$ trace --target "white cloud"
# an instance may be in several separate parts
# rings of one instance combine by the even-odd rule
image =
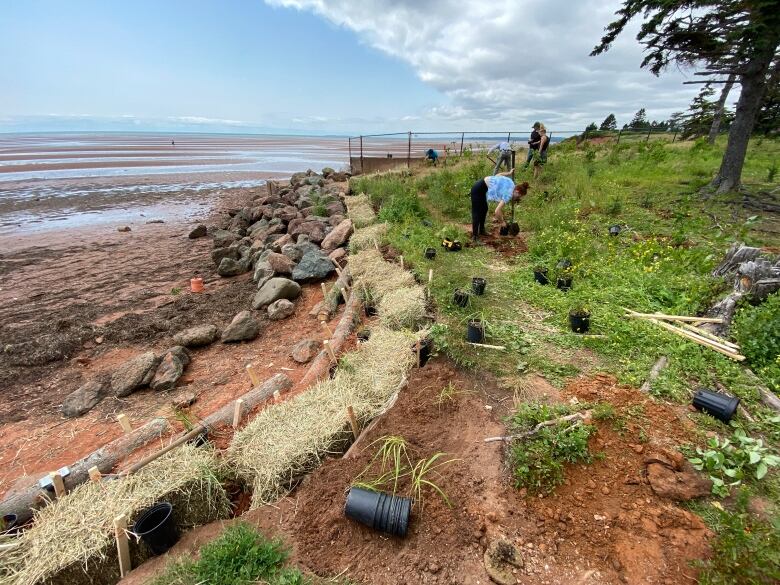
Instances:
[[[551,128],[580,129],[593,120],[599,122],[612,111],[621,123],[626,122],[638,108],[645,107],[651,119],[665,119],[674,111],[685,109],[698,88],[680,84],[685,78],[678,70],[671,70],[657,78],[638,67],[642,57],[641,48],[634,39],[636,26],[622,35],[605,56],[588,57],[621,2],[614,0],[484,0],[265,0],[269,5],[310,11],[339,26],[353,30],[364,43],[410,64],[421,80],[442,92],[446,99],[428,112],[409,112],[433,122],[474,123],[495,129],[519,126],[541,117]]]

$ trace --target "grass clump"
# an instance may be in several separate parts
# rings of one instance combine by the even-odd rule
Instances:
[[[401,288],[389,292],[382,297],[378,307],[378,314],[383,325],[391,329],[408,329],[415,330],[419,328],[423,321],[425,314],[425,293],[423,287],[419,286]]]
[[[758,375],[775,391],[780,391],[780,294],[776,293],[771,295],[761,304],[757,306],[748,305],[741,308],[737,313],[734,320],[734,328],[736,337],[741,347],[742,353],[746,356]]]
[[[564,481],[564,467],[566,463],[590,462],[592,458],[588,448],[588,440],[595,430],[594,426],[580,423],[560,422],[560,423],[542,428],[531,436],[513,441],[509,449],[510,461],[516,488],[526,488],[532,493],[549,494]],[[528,432],[540,423],[572,413],[572,409],[566,406],[555,406],[528,403],[521,405],[511,419],[509,428],[516,433]]]
[[[380,223],[357,229],[350,238],[349,243],[349,250],[351,254],[355,254],[363,250],[378,247],[383,245],[385,241],[388,228],[387,223]]]
[[[347,215],[352,221],[356,229],[364,227],[374,223],[376,220],[376,215],[368,197],[363,192],[358,195],[344,198],[347,208]]]
[[[302,585],[312,583],[297,569],[284,567],[288,554],[280,540],[267,540],[262,534],[245,523],[239,523],[227,528],[220,537],[202,547],[198,561],[181,560],[169,566],[164,574],[154,580],[151,585],[190,585],[197,583],[212,585],[248,585],[259,583],[270,585]]]

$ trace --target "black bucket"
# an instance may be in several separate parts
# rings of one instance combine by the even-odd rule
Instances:
[[[483,323],[479,320],[472,320],[468,322],[467,336],[467,340],[472,343],[483,343],[485,336],[484,327]]]
[[[154,505],[142,513],[136,521],[132,531],[143,540],[154,555],[159,555],[168,551],[179,540],[179,533],[172,516],[173,506],[165,501]]]
[[[486,284],[486,279],[478,277],[472,277],[472,290],[474,294],[479,296],[483,295],[485,290]]]
[[[538,269],[534,269],[533,273],[534,275],[534,280],[541,285],[545,285],[549,284],[548,272],[548,268],[542,268]]]
[[[352,486],[347,496],[344,512],[347,517],[378,531],[384,532],[392,535],[404,537],[407,533],[411,509],[412,499],[368,490]]]
[[[469,302],[469,297],[470,297],[469,293],[460,289],[455,289],[453,297],[453,302],[458,306],[463,308],[467,306]]]
[[[618,236],[621,232],[621,226],[619,225],[614,225],[609,227],[609,234],[612,236]]]
[[[519,224],[515,222],[510,222],[507,227],[508,231],[508,234],[512,236],[517,236],[520,232]]]
[[[371,317],[376,315],[377,314],[377,310],[375,306],[366,303],[365,308],[365,312],[366,316]]]
[[[431,260],[435,258],[436,254],[436,250],[433,248],[428,247],[430,248],[426,248],[424,254],[426,259]]]
[[[739,398],[704,389],[695,392],[693,400],[693,406],[702,411],[725,423],[729,422],[736,412],[740,401]]]
[[[589,331],[590,323],[590,314],[582,315],[571,313],[569,313],[569,320],[570,326],[572,331],[576,333],[586,333]]]
[[[430,358],[432,352],[433,346],[433,340],[430,338],[426,338],[420,341],[420,352],[419,361],[420,367],[424,366]],[[416,344],[411,350],[416,353]]]
[[[571,289],[573,280],[571,276],[567,277],[558,277],[556,283],[556,287],[560,290],[565,292]]]
[[[188,441],[187,440],[187,444],[195,447],[199,447],[204,446],[209,444],[208,437],[208,431],[204,429],[204,431],[197,435],[193,438]]]
[[[508,236],[509,234],[509,227],[507,226],[503,226],[499,228],[499,235],[502,236]]]

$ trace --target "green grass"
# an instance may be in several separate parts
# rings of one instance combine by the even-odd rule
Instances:
[[[191,585],[198,583],[213,585],[253,585],[260,582],[269,585],[320,585],[335,581],[325,581],[305,575],[297,569],[285,566],[288,556],[287,550],[279,540],[268,540],[259,532],[245,523],[238,523],[229,527],[216,539],[200,549],[200,555],[197,560],[181,559],[169,565],[164,573],[153,580],[152,585]],[[338,581],[344,585],[345,581]]]

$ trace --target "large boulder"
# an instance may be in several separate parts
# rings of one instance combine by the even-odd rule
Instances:
[[[199,224],[189,232],[188,237],[191,239],[195,239],[203,237],[207,235],[207,227],[203,224]]]
[[[240,238],[240,236],[230,231],[221,229],[216,229],[213,234],[213,240],[214,248],[224,248],[229,246]]]
[[[110,385],[112,390],[117,397],[124,397],[129,395],[141,387],[149,384],[160,361],[153,351],[149,351],[130,359],[120,366],[112,375]]]
[[[289,276],[292,272],[296,264],[287,256],[280,253],[271,252],[266,258],[266,262],[270,265],[273,270],[275,275],[282,275]]]
[[[222,337],[223,343],[235,342],[252,340],[258,336],[260,332],[260,325],[258,321],[254,319],[250,311],[245,310],[237,314],[223,332]]]
[[[163,356],[150,383],[150,387],[155,390],[159,391],[172,389],[183,374],[186,366],[190,361],[189,355],[186,349],[180,346],[175,346],[166,352]]]
[[[341,200],[336,200],[329,203],[325,206],[328,216],[337,215],[343,215],[347,212],[346,207]]]
[[[311,242],[318,244],[324,239],[330,226],[327,224],[327,218],[321,218],[317,216],[311,216],[298,224],[296,219],[291,222],[288,232],[292,237],[297,239],[300,235],[306,235]]]
[[[321,251],[317,249],[309,249],[303,256],[300,262],[297,264],[292,273],[292,279],[298,282],[309,282],[323,279],[332,273],[335,269],[333,262]]]
[[[272,242],[268,244],[268,249],[274,252],[281,253],[281,248],[286,245],[294,242],[292,237],[288,234],[279,234],[279,237],[275,238]]]
[[[299,262],[303,256],[303,252],[298,245],[290,243],[284,245],[281,249],[281,253],[289,258],[293,262]]]
[[[279,277],[275,277],[268,280],[258,291],[255,296],[252,304],[252,308],[257,309],[267,306],[279,299],[295,300],[301,294],[301,288],[298,283],[286,278]]]
[[[238,260],[227,257],[222,259],[217,269],[218,274],[223,277],[230,277],[245,273],[245,272],[249,271],[251,263],[251,259],[247,256]]]
[[[265,260],[258,259],[256,263],[253,276],[253,280],[257,283],[259,288],[274,276],[274,271],[270,264]]]
[[[295,309],[294,303],[286,299],[279,299],[270,304],[267,309],[268,316],[270,320],[281,320],[290,316],[294,313]]]
[[[345,219],[340,223],[322,240],[321,247],[324,252],[329,253],[345,244],[354,231],[352,221],[349,219]]]
[[[291,356],[293,360],[299,363],[307,363],[312,359],[320,352],[321,342],[317,340],[310,339],[304,340],[296,344],[292,349]]]
[[[285,206],[275,209],[272,215],[273,218],[277,218],[286,223],[294,219],[298,216],[298,209],[291,205],[285,205]]]
[[[173,340],[177,345],[187,347],[200,347],[208,345],[215,341],[219,333],[217,327],[211,324],[205,324],[192,327],[185,330],[181,331],[173,336]]]
[[[321,172],[322,176],[327,179],[336,172],[334,168],[328,167],[324,167]]]
[[[90,381],[80,387],[66,397],[62,405],[61,411],[64,416],[70,418],[81,416],[90,410],[100,402],[103,398],[102,393],[103,385],[96,381]]]
[[[224,258],[230,258],[234,260],[239,260],[241,253],[238,245],[233,244],[233,245],[227,247],[212,249],[211,256],[212,260],[217,268]]]

